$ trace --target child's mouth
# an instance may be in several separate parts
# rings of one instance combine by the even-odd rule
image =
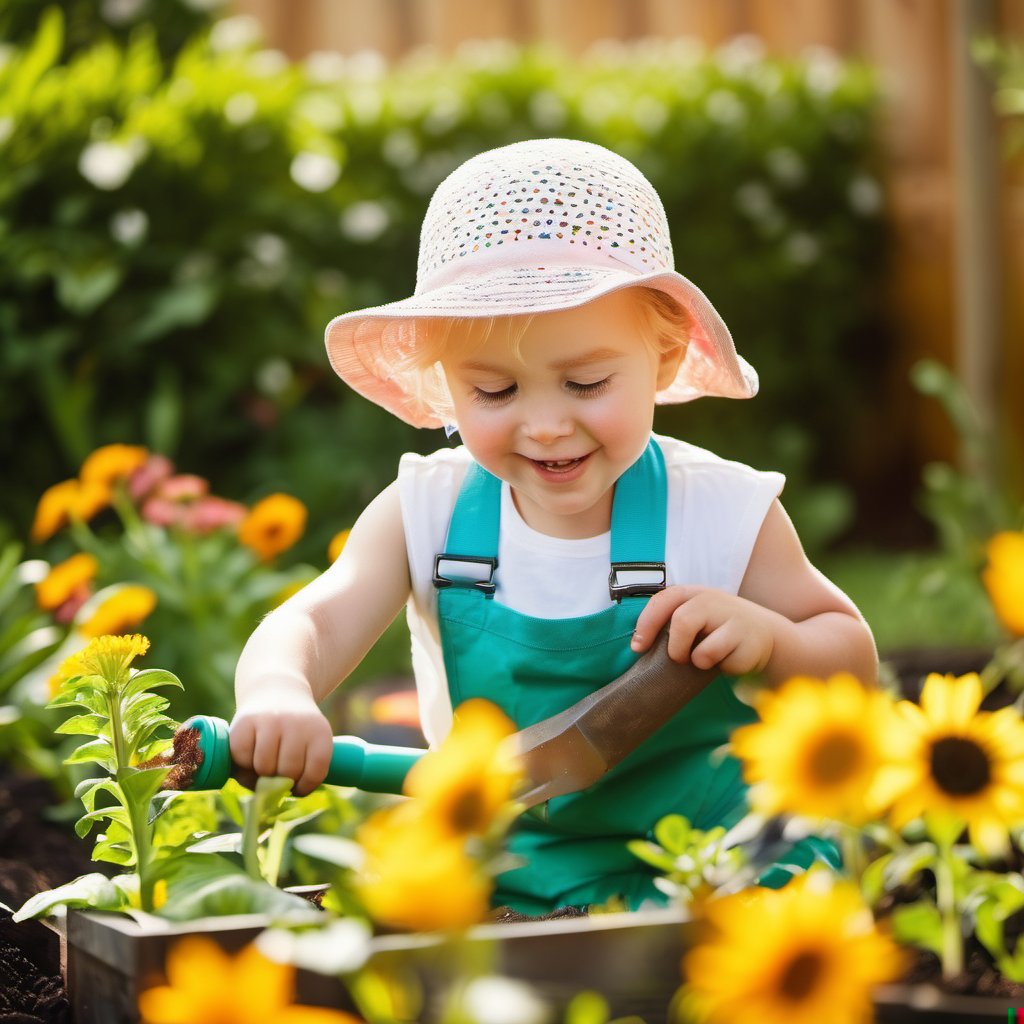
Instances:
[[[546,478],[568,478],[576,476],[575,471],[579,470],[589,458],[590,452],[586,455],[570,459],[550,460],[531,460],[540,473]]]

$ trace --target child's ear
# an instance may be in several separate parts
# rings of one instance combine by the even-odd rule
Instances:
[[[660,355],[657,377],[657,390],[662,390],[668,387],[674,380],[678,372],[679,366],[686,352],[686,343],[675,346]]]

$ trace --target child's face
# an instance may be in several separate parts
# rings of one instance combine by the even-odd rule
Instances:
[[[535,316],[523,335],[518,358],[504,332],[496,330],[482,346],[442,362],[452,397],[459,433],[472,455],[484,468],[510,484],[517,509],[530,526],[549,535],[572,538],[597,535],[609,528],[614,483],[645,449],[652,427],[656,391],[672,380],[683,349],[661,356],[642,340],[632,297],[620,290],[578,308]]]

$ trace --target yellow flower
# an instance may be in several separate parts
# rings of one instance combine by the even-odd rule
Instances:
[[[92,555],[85,553],[79,553],[51,568],[46,577],[35,585],[37,605],[44,610],[55,610],[72,598],[95,577],[99,567],[97,559]]]
[[[413,766],[405,780],[404,792],[422,803],[422,813],[433,818],[441,830],[456,837],[472,834],[483,835],[510,805],[514,794],[521,781],[521,774],[514,761],[505,751],[503,740],[515,731],[515,726],[499,708],[486,700],[476,699],[462,704],[456,711],[451,732],[438,749],[428,752]]]
[[[691,997],[711,1024],[738,1024],[749,1021],[765,1024],[865,1024],[872,1019],[871,990],[875,986],[898,977],[904,968],[904,956],[891,940],[879,932],[854,883],[836,880],[826,870],[813,870],[794,879],[780,890],[756,889],[705,903],[704,912],[711,935],[685,956],[683,966]]]
[[[982,574],[982,578],[997,616],[1009,632],[1018,636],[1024,636],[1024,532],[1005,531],[995,535],[989,541],[987,547],[988,563]]]
[[[304,532],[307,515],[307,509],[297,498],[281,493],[276,493],[258,502],[250,511],[239,527],[239,538],[242,543],[253,549],[260,558],[265,561],[290,548]]]
[[[1024,725],[1017,710],[1011,707],[995,712],[978,711],[983,695],[981,679],[974,673],[959,677],[932,674],[926,679],[919,705],[903,700],[894,709],[882,736],[883,763],[870,798],[888,808],[893,827],[900,828],[921,815],[931,831],[956,832],[966,824],[973,844],[980,852],[994,856],[1008,850],[1008,827],[1024,822]]]
[[[145,586],[132,584],[120,588],[110,597],[105,600],[79,628],[80,633],[88,637],[96,637],[105,634],[123,634],[134,628],[146,619],[156,606],[157,598],[154,591]]]
[[[143,1024],[303,1024],[358,1024],[356,1017],[336,1010],[293,1005],[295,967],[269,960],[250,944],[233,957],[211,939],[199,935],[184,937],[171,948],[166,961],[167,984],[150,988],[140,993],[138,1005]]]
[[[880,691],[870,690],[849,674],[836,674],[827,681],[795,676],[774,692],[762,690],[755,699],[761,722],[739,728],[732,735],[732,750],[744,762],[744,778],[752,786],[750,797],[753,809],[769,815],[785,811],[816,819],[832,819],[858,825],[871,818],[874,809],[865,803],[865,793],[879,765],[878,736],[891,700]]]
[[[127,636],[100,636],[90,641],[85,648],[64,660],[58,673],[62,680],[87,675],[98,675],[114,685],[128,681],[130,665],[135,658],[144,655],[150,646],[148,638],[138,634]]]
[[[96,449],[84,461],[80,469],[79,478],[82,483],[97,483],[109,489],[115,480],[125,478],[146,462],[149,454],[145,447],[120,444],[111,444]]]
[[[481,921],[488,909],[492,883],[466,851],[462,842],[438,830],[435,822],[424,814],[415,800],[374,813],[359,829],[356,837],[364,849],[365,859],[357,877],[357,890],[367,910],[374,919],[392,927],[418,931],[466,928]]]
[[[334,536],[330,542],[328,549],[328,560],[332,563],[337,559],[348,540],[351,530],[349,529],[343,529]]]
[[[33,523],[30,530],[30,537],[33,542],[40,543],[50,538],[73,519],[88,521],[109,503],[110,496],[109,487],[97,482],[83,483],[75,478],[53,485],[44,492],[37,505]]]

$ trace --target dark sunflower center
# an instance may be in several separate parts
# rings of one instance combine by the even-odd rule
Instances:
[[[932,743],[930,763],[932,776],[938,787],[953,796],[967,796],[976,794],[985,789],[991,778],[991,764],[986,751],[973,740],[949,735]]]
[[[845,781],[860,767],[862,756],[862,746],[852,735],[837,732],[826,737],[811,750],[808,763],[810,777],[816,784],[833,785]]]
[[[476,831],[483,825],[485,817],[485,805],[482,794],[479,788],[473,787],[467,789],[456,797],[451,804],[449,819],[452,828],[455,832],[462,833]]]
[[[793,958],[786,967],[779,981],[779,993],[786,999],[796,1002],[805,999],[814,989],[822,975],[825,964],[820,954],[812,951],[803,951]]]

